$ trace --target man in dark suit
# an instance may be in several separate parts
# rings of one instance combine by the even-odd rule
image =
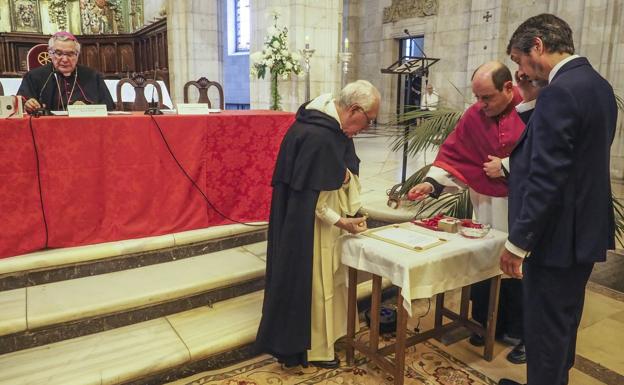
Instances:
[[[554,15],[542,14],[530,18],[520,25],[511,37],[507,51],[519,67],[519,75],[534,80],[546,80],[550,83],[540,92],[535,108],[524,133],[511,155],[509,186],[509,237],[500,259],[501,269],[514,278],[523,278],[528,385],[564,385],[568,383],[568,373],[574,362],[577,331],[582,313],[585,288],[594,263],[606,260],[606,250],[614,247],[614,212],[612,207],[609,169],[610,147],[614,137],[617,117],[617,107],[612,87],[592,68],[587,59],[574,54],[572,32],[567,23]],[[502,379],[500,385],[519,384],[514,381]]]

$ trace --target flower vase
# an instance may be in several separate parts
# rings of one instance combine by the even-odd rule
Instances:
[[[271,104],[270,109],[273,110],[281,110],[281,104],[280,106],[281,98],[278,88],[278,75],[272,72],[271,73],[270,85],[271,91]]]

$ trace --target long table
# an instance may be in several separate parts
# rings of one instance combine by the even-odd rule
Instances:
[[[281,138],[295,118],[292,113],[265,111],[225,111],[207,116],[147,116],[138,114],[97,118],[53,117],[7,119],[0,121],[0,257],[13,256],[45,248],[58,248],[158,235],[230,223],[221,214],[241,222],[268,220],[271,193],[270,180]],[[183,172],[167,148],[167,144],[181,165]],[[206,195],[210,203],[205,200],[198,188]]]
[[[382,369],[394,377],[394,385],[404,384],[405,348],[431,338],[437,338],[454,329],[464,327],[485,336],[484,359],[492,361],[496,325],[498,298],[501,276],[498,259],[506,238],[506,233],[493,230],[482,239],[466,239],[457,234],[449,234],[418,228],[423,234],[446,239],[442,244],[425,250],[412,250],[381,240],[361,235],[348,235],[340,239],[341,262],[349,268],[348,286],[347,335],[345,340],[347,347],[347,363],[352,366],[354,359],[354,350],[358,350]],[[379,322],[382,276],[398,287],[396,342],[379,348]],[[356,315],[356,292],[358,271],[372,273],[371,318],[368,343],[357,340],[355,335]],[[436,296],[434,328],[406,338],[407,317],[412,314],[412,300]],[[487,329],[470,319],[468,314],[470,285],[486,279],[491,279]],[[462,288],[459,314],[444,306],[444,292]],[[408,222],[395,226],[412,229],[415,225]],[[450,323],[444,323],[444,317],[451,319]],[[395,358],[389,358],[393,353]]]

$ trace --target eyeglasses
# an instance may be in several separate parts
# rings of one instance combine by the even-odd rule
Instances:
[[[366,118],[369,127],[374,125],[375,120],[370,118],[364,109],[364,108],[358,105],[358,110],[362,112]]]
[[[75,51],[69,51],[55,50],[52,50],[48,51],[50,55],[52,55],[58,58],[60,58],[63,56],[65,56],[70,59],[77,57],[78,53]]]

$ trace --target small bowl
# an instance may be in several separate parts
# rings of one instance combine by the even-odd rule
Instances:
[[[458,233],[467,238],[475,239],[482,238],[487,235],[491,228],[490,224],[482,224],[474,222],[467,222],[466,221],[458,223]]]

